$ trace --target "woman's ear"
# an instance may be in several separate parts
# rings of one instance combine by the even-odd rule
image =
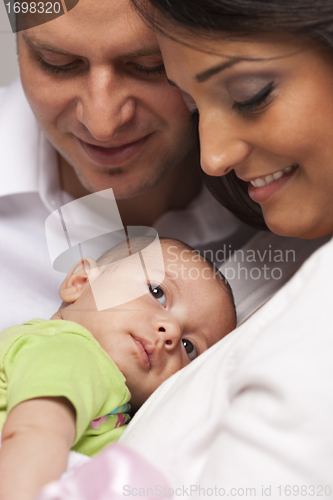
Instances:
[[[65,279],[60,288],[59,293],[61,298],[64,302],[71,303],[75,302],[81,295],[89,279],[94,279],[100,274],[100,270],[96,262],[93,258],[89,257],[85,257],[74,266]]]

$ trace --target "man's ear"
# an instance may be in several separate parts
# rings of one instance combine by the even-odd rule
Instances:
[[[101,272],[96,262],[93,258],[89,257],[85,257],[75,265],[69,273],[64,281],[61,286],[59,292],[61,298],[64,302],[71,303],[76,301],[81,295],[85,287],[88,282],[88,278],[91,280],[96,278]]]

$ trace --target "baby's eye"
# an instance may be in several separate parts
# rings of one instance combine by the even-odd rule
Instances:
[[[163,290],[160,286],[154,286],[150,285],[149,288],[150,293],[154,296],[154,298],[160,302],[164,307],[166,303],[166,298],[165,294]]]
[[[188,356],[191,361],[196,358],[198,354],[192,342],[186,339],[182,339],[182,343],[183,343],[185,349]]]

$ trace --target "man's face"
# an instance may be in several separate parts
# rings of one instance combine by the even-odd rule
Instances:
[[[83,186],[90,192],[102,190],[112,187],[118,199],[132,197],[145,192],[157,185],[165,175],[185,159],[194,145],[195,126],[190,120],[190,114],[182,99],[180,92],[167,83],[162,60],[155,37],[132,9],[127,0],[80,0],[79,4],[64,16],[35,28],[25,30],[18,35],[18,46],[22,82],[27,98],[38,121],[51,143],[60,154],[61,165],[69,171],[72,167]]]

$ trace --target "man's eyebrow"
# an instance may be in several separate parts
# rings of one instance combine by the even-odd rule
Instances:
[[[60,50],[47,44],[42,43],[36,40],[31,39],[24,34],[21,35],[28,46],[35,50],[42,50],[62,55],[70,56],[74,55],[70,53],[65,51]]]
[[[28,37],[24,34],[21,34],[24,40],[32,49],[36,50],[42,50],[62,55],[71,56],[75,56],[75,55],[66,51],[60,50],[48,44],[43,43]],[[120,56],[120,57],[133,59],[141,57],[150,56],[158,56],[162,58],[160,50],[157,48],[152,49],[147,47],[140,50],[135,51],[126,53]]]
[[[122,57],[131,58],[136,58],[148,56],[158,56],[162,58],[160,50],[156,48],[153,49],[149,48],[143,48],[143,49],[132,52],[127,53],[122,56]]]

